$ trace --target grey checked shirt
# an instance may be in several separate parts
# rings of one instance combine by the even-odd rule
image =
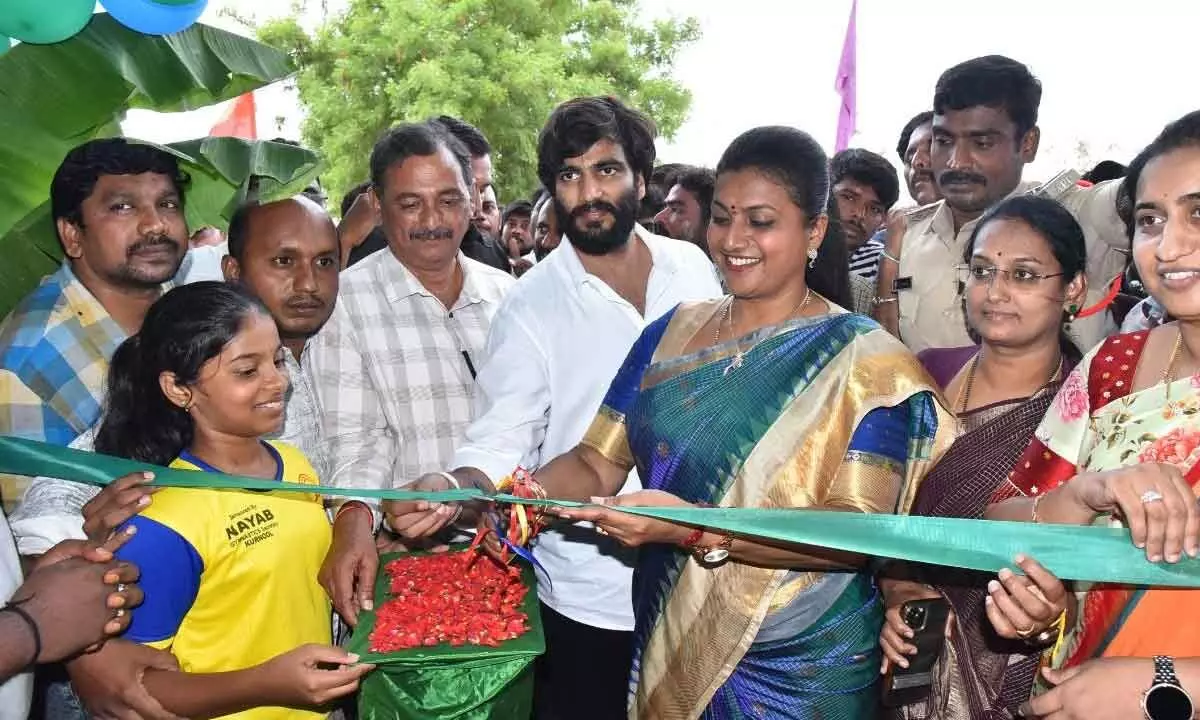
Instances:
[[[423,474],[447,468],[474,415],[474,368],[480,363],[492,317],[504,295],[515,281],[511,276],[458,254],[465,275],[461,294],[449,312],[390,251],[377,252],[343,273],[338,300],[332,318],[306,348],[303,365],[312,387],[321,440],[319,446],[326,465],[323,483],[337,487],[382,489],[407,486]]]

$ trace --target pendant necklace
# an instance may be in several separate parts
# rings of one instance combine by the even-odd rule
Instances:
[[[730,337],[734,337],[732,310],[734,298],[730,297],[729,302],[725,304],[715,330],[713,343],[714,347],[719,344],[721,335],[722,325],[728,323]],[[737,352],[723,372],[723,376],[728,376],[730,372],[739,368],[744,364],[744,355],[751,351],[757,346],[757,342],[748,349],[742,350],[740,339],[736,341]],[[805,308],[811,299],[812,293],[811,288],[806,288],[806,292],[801,301],[788,312],[780,322],[783,322]]]

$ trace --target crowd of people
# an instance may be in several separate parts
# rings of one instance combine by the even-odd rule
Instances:
[[[493,183],[490,145],[477,127],[448,116],[394,126],[373,146],[367,179],[345,196],[336,225],[319,191],[238,208],[221,245],[190,240],[184,212],[189,182],[172,155],[122,138],[89,141],[66,154],[49,191],[65,261],[0,324],[0,433],[164,466],[357,490],[494,488],[522,466],[544,496],[587,504],[555,511],[532,548],[551,581],[537,586],[546,647],[534,666],[534,718],[1040,718],[1186,720],[1200,691],[1200,626],[1187,620],[1200,591],[1069,582],[1025,554],[997,575],[786,544],[619,511],[622,506],[796,508],[1077,525],[1123,525],[1150,564],[1188,562],[1200,552],[1200,180],[1200,111],[1174,121],[1132,161],[1027,182],[1022,171],[1038,155],[1041,84],[1020,61],[988,55],[951,67],[898,138],[896,166],[859,147],[828,156],[808,133],[784,126],[755,127],[735,138],[714,168],[656,164],[654,121],[614,97],[579,97],[556,106],[537,137],[538,192],[519,198]],[[0,719],[59,718],[235,717],[250,720],[354,714],[353,694],[372,667],[339,647],[372,607],[380,554],[469,538],[482,521],[481,504],[322,499],[320,495],[153,487],[150,471],[122,477],[101,490],[53,478],[6,479],[0,559]]]

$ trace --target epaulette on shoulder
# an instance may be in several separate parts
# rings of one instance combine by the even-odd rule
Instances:
[[[931,218],[936,212],[943,201],[940,200],[935,202],[908,210],[905,214],[905,220],[910,224]]]
[[[1072,168],[1061,172],[1049,181],[1031,189],[1026,193],[1057,200],[1061,198],[1074,188],[1078,187],[1077,183],[1081,178],[1080,173]]]

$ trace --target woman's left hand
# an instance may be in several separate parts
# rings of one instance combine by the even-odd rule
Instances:
[[[1054,688],[1022,705],[1019,711],[1019,716],[1052,720],[1120,720],[1143,717],[1141,701],[1144,692],[1152,683],[1154,676],[1153,661],[1148,658],[1102,658],[1089,661],[1079,666],[1060,670],[1044,670],[1043,675]]]
[[[692,533],[692,527],[611,509],[624,506],[691,507],[691,504],[672,494],[657,490],[643,490],[613,497],[591,497],[592,505],[576,508],[559,508],[548,511],[569,521],[588,521],[594,523],[598,533],[611,536],[622,544],[633,547],[651,543],[680,544]]]
[[[986,613],[997,634],[1006,639],[1028,641],[1050,628],[1066,609],[1070,596],[1064,584],[1036,561],[1020,554],[1016,559],[1016,564],[1025,572],[1023,576],[1006,569],[1000,571],[997,579],[989,582],[985,605]]]

